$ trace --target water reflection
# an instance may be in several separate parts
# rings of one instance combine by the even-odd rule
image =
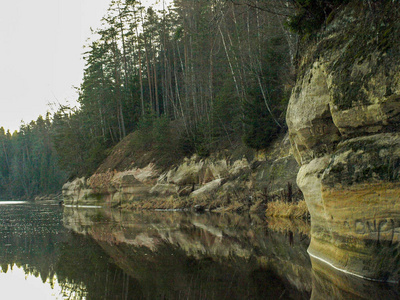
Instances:
[[[0,205],[10,205],[23,204],[27,204],[27,202],[25,201],[0,201]]]
[[[327,267],[327,265],[316,259],[312,258],[313,276],[313,286],[311,299],[317,300],[322,299],[383,299],[400,299],[400,294],[397,285],[375,282],[362,279],[336,270],[332,268]]]
[[[15,265],[4,265],[1,267],[0,278],[0,288],[2,299],[63,299],[67,295],[63,293],[61,286],[59,285],[56,277],[49,278],[45,279],[38,276],[38,273],[27,270],[26,266],[20,267],[14,264]]]
[[[64,224],[73,231],[92,237],[124,271],[136,279],[145,299],[311,299],[375,299],[382,295],[386,299],[399,299],[397,287],[368,281],[336,271],[325,264],[313,260],[311,269],[310,259],[306,251],[309,244],[309,224],[299,221],[294,222],[280,219],[271,219],[267,221],[254,217],[234,215],[203,214],[197,215],[174,212],[156,212],[124,213],[112,210],[81,210],[72,209],[64,211]]]
[[[117,210],[78,208],[26,204],[22,205],[0,205],[0,278],[2,297],[7,299],[89,299],[371,299],[399,299],[397,287],[370,282],[332,270],[318,261],[311,261],[306,251],[309,243],[309,224],[275,219],[265,220],[252,216],[205,214],[197,215],[174,212],[123,213]],[[36,298],[33,291],[28,298],[18,294],[24,285],[18,282],[22,277],[44,291]],[[16,285],[13,296],[5,297],[6,289]]]
[[[236,215],[227,215],[207,214],[197,215],[174,212],[128,213],[112,210],[99,211],[68,208],[64,214],[64,225],[74,231],[94,238],[120,268],[126,271],[131,277],[136,279],[144,299],[280,299],[310,299],[312,283],[309,258],[306,251],[309,241],[307,236],[296,232],[284,234],[269,230],[264,220]]]
[[[2,271],[0,282],[4,286],[0,290],[1,299],[138,299],[134,295],[126,298],[128,288],[124,286],[127,277],[126,273],[111,262],[109,257],[93,239],[68,231],[62,224],[63,209],[58,206],[23,204],[25,205],[8,205],[0,206],[0,263]],[[29,286],[37,291],[41,291],[40,295],[32,291],[28,298],[21,295],[23,286],[29,290]],[[5,294],[11,290],[11,295]],[[20,281],[23,276],[24,282]]]

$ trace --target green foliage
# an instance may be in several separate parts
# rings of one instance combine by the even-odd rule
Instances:
[[[195,143],[191,135],[185,133],[180,136],[178,141],[179,147],[182,151],[182,154],[185,156],[190,156],[195,153],[196,153],[196,150]]]
[[[91,175],[113,149],[123,149],[110,164],[116,166],[124,159],[151,161],[167,166],[180,158],[194,154],[204,157],[216,150],[235,146],[243,140],[247,146],[257,149],[265,148],[280,129],[286,105],[283,85],[290,76],[291,61],[296,49],[289,53],[288,35],[282,30],[281,20],[252,7],[228,5],[223,1],[196,1],[180,0],[174,2],[174,8],[164,12],[156,12],[152,9],[145,11],[138,1],[128,0],[111,1],[102,29],[96,31],[98,39],[86,44],[84,77],[79,90],[79,108],[60,107],[51,120],[40,120],[23,128],[14,137],[0,129],[0,184],[3,191],[11,180],[19,193],[29,195],[39,192],[41,186],[46,190],[62,179],[60,167],[70,178]],[[293,18],[293,26],[304,26],[301,15],[307,19],[309,11],[314,9],[328,11],[325,7],[336,1],[299,1],[298,22]],[[124,161],[123,167],[130,167],[132,162]],[[118,148],[118,142],[125,146]]]
[[[4,129],[0,127],[0,197],[9,198],[24,197],[22,198],[31,199],[36,195],[57,193],[60,189],[66,178],[66,173],[60,170],[58,163],[58,157],[51,138],[52,124],[49,113],[45,119],[41,116],[35,121],[22,125],[19,132],[15,132],[12,136],[9,132],[5,133]]]
[[[58,154],[60,167],[68,172],[70,177],[89,175],[94,172],[100,163],[106,156],[107,147],[109,146],[103,137],[94,135],[92,131],[86,126],[90,125],[86,121],[86,117],[84,113],[66,108],[61,108],[54,116],[52,135],[53,142]]]
[[[135,151],[151,151],[154,142],[153,131],[153,127],[156,117],[150,110],[147,110],[145,114],[139,119],[138,126],[135,137],[131,142],[132,146]]]
[[[240,135],[242,126],[241,119],[241,105],[240,101],[237,96],[233,93],[234,89],[233,83],[230,79],[229,81],[225,82],[223,87],[216,97],[211,110],[211,131],[214,139],[220,140],[222,139],[226,139],[230,140],[235,139],[235,136]]]
[[[275,122],[272,115],[266,108],[263,99],[259,98],[254,98],[251,102],[249,101],[245,102],[243,109],[244,114],[243,119],[245,126],[245,130],[244,134],[242,138],[244,143],[249,147],[258,150],[267,148],[272,141],[276,138],[278,133],[280,129]]]
[[[135,154],[133,156],[142,156],[146,154],[151,154],[152,157],[157,164],[162,167],[167,167],[176,162],[184,155],[179,140],[182,135],[181,123],[172,121],[165,115],[158,117],[149,111],[140,119],[138,128],[130,138],[130,147]]]
[[[289,20],[287,24],[289,28],[295,32],[302,34],[308,34],[312,33],[321,28],[321,26],[325,23],[332,11],[341,5],[350,2],[347,0],[295,0],[296,6],[296,12]]]
[[[170,124],[170,120],[164,115],[158,118],[152,113],[149,110],[139,121],[137,130],[134,138],[131,143],[132,147],[137,151],[146,151],[155,150],[159,152],[166,150],[167,146],[171,141]]]
[[[153,140],[155,144],[155,149],[159,152],[165,152],[169,150],[168,147],[170,145],[171,139],[170,141],[171,135],[170,120],[164,115],[154,120],[152,130],[152,134]]]
[[[289,77],[281,67],[287,58],[282,50],[284,43],[282,38],[272,38],[269,42],[262,60],[261,70],[259,70],[259,84],[253,83],[248,90],[248,97],[242,103],[242,110],[243,116],[242,121],[244,125],[244,133],[242,137],[243,142],[249,147],[258,150],[267,148],[272,141],[276,138],[278,134],[284,127],[285,122],[284,113],[286,110],[288,99],[288,92],[285,92],[283,87],[285,75]]]
[[[93,172],[106,157],[107,149],[104,142],[101,137],[95,137],[89,140],[89,144],[87,150],[87,158],[84,160],[86,164],[85,169],[85,175],[90,176]]]
[[[201,157],[205,157],[209,156],[212,149],[211,145],[212,139],[209,134],[210,130],[211,132],[209,125],[206,123],[199,123],[193,130],[191,138],[191,142],[193,143],[193,148],[195,153],[199,155]]]

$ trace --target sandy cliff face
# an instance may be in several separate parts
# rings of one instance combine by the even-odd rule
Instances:
[[[338,12],[334,19],[320,35],[316,42],[312,42],[304,53],[299,70],[299,77],[288,106],[287,121],[293,154],[301,166],[296,180],[303,193],[312,216],[312,239],[309,249],[310,255],[327,262],[336,268],[373,279],[398,281],[400,277],[399,251],[400,233],[400,50],[399,44],[400,28],[398,22],[399,10],[389,1],[385,4],[375,4],[371,7],[352,4]]]
[[[143,167],[137,167],[134,162],[128,163],[127,169],[113,170],[100,167],[98,171],[88,178],[79,178],[65,184],[63,188],[63,195],[66,205],[105,205],[110,206],[129,205],[135,202],[143,203],[151,199],[157,199],[162,205],[158,207],[153,201],[153,206],[147,208],[174,208],[174,201],[169,207],[165,207],[166,199],[187,199],[188,206],[201,202],[205,207],[210,200],[220,199],[237,195],[249,198],[249,207],[257,202],[249,195],[262,194],[267,189],[269,193],[274,192],[280,193],[283,189],[287,189],[288,182],[295,186],[296,177],[299,167],[290,151],[290,143],[287,135],[278,140],[266,153],[253,153],[235,158],[227,149],[225,154],[219,154],[206,158],[200,158],[195,155],[190,158],[185,158],[180,163],[162,171],[156,164],[151,163]]]

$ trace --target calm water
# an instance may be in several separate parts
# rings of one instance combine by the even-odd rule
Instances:
[[[398,297],[397,288],[359,280],[330,271],[328,276],[312,271],[310,259],[306,251],[309,241],[309,226],[304,223],[289,223],[282,220],[270,220],[268,226],[263,219],[248,216],[207,214],[200,215],[172,212],[122,213],[117,210],[90,208],[73,208],[22,203],[2,203],[0,207],[0,299],[7,299],[377,299],[394,299]]]

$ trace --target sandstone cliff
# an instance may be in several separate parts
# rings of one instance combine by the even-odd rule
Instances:
[[[354,1],[330,17],[326,27],[305,49],[299,67],[299,76],[291,97],[287,113],[287,121],[293,153],[301,167],[297,177],[297,182],[305,197],[312,219],[312,237],[309,252],[312,257],[326,262],[338,269],[360,276],[378,280],[400,280],[399,251],[400,231],[400,46],[399,6],[391,1],[370,2]]]
[[[294,191],[299,190],[296,186],[296,177],[299,167],[290,151],[290,143],[287,135],[277,140],[266,152],[261,153],[250,150],[240,151],[227,150],[214,154],[207,158],[201,158],[195,155],[167,168],[161,168],[150,156],[140,162],[133,160],[128,153],[135,150],[131,148],[129,141],[124,141],[116,147],[111,155],[99,168],[96,173],[87,178],[78,178],[71,182],[66,183],[63,188],[63,196],[66,205],[99,205],[150,208],[188,208],[200,205],[205,208],[214,208],[230,206],[234,210],[248,209],[266,200],[265,193],[279,195],[286,190],[289,182],[295,187]]]

